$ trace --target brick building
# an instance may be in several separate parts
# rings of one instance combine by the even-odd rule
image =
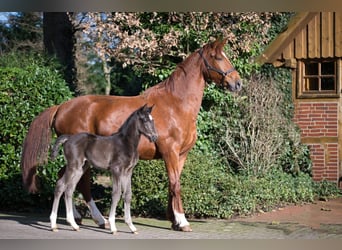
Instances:
[[[270,63],[277,67],[286,67],[292,69],[292,96],[295,108],[294,121],[299,127],[301,131],[301,141],[309,146],[310,154],[313,164],[313,179],[317,181],[325,179],[337,183],[342,176],[342,101],[341,83],[342,75],[342,13],[334,12],[303,12],[294,15],[288,24],[286,29],[275,38],[265,50],[261,56],[257,59],[259,63]]]

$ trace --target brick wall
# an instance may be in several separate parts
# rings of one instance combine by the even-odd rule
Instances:
[[[338,102],[297,102],[295,105],[295,110],[294,121],[299,127],[301,131],[301,139],[310,147],[310,154],[313,165],[313,179],[317,181],[325,179],[336,182],[338,178],[339,159],[338,140]]]

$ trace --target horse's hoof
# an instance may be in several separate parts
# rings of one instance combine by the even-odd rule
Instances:
[[[133,231],[132,233],[138,235],[136,234],[140,234],[136,231]]]
[[[180,231],[187,232],[192,232],[192,227],[191,229],[190,225],[185,225],[187,226],[180,227]]]
[[[118,234],[117,233],[117,231],[112,231],[111,233],[114,235]]]
[[[172,230],[177,231],[188,232],[192,232],[192,230],[190,226],[191,225],[188,225],[181,227],[177,224],[172,224]]]
[[[51,231],[54,232],[58,232],[58,228],[52,228]]]

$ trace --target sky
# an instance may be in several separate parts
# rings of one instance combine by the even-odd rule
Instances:
[[[9,14],[13,14],[17,12],[0,12],[0,22],[4,22],[7,21],[7,18]]]

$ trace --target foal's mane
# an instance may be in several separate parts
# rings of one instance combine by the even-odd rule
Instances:
[[[119,134],[123,134],[121,135],[126,136],[129,131],[130,125],[130,124],[137,116],[137,114],[140,109],[141,108],[139,108],[130,115],[121,126],[117,132],[112,134],[112,135]]]

